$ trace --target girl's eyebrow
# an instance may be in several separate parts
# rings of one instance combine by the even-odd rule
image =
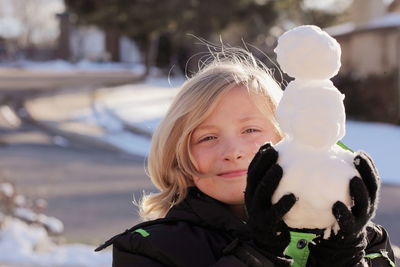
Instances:
[[[238,121],[242,123],[243,122],[245,122],[258,119],[260,119],[256,116],[249,116],[242,118]]]
[[[202,130],[213,129],[217,127],[213,125],[212,125],[201,125],[197,127],[196,130]]]
[[[217,128],[217,126],[210,124],[204,124],[206,125],[201,125],[196,128],[196,130],[205,130]],[[239,118],[239,123],[241,123],[253,120],[262,119],[256,116],[247,116],[245,117],[244,117],[240,119]]]

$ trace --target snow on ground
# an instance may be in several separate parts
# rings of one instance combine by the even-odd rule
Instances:
[[[94,253],[94,247],[80,244],[57,245],[49,238],[45,229],[41,227],[26,224],[26,223],[11,217],[3,217],[2,231],[0,233],[0,265],[5,266],[9,265],[16,266],[59,267],[94,267],[111,266],[111,250]]]
[[[95,112],[90,108],[78,112],[73,119],[85,122],[91,124],[99,124],[108,131],[107,135],[103,136],[104,140],[120,148],[129,153],[147,156],[150,145],[150,139],[146,137],[132,134],[123,130],[123,124],[114,118],[118,117],[127,123],[141,129],[146,132],[153,133],[166,112],[179,87],[183,82],[183,78],[175,78],[168,81],[166,78],[160,79],[148,79],[145,83],[130,85],[126,85],[115,88],[111,92],[99,97],[96,102]]]
[[[348,22],[341,24],[336,25],[323,29],[327,32],[332,36],[337,36],[349,34],[356,31],[366,30],[381,29],[387,28],[396,27],[400,26],[400,15],[396,12],[388,13],[382,16],[376,18],[358,27],[354,22]]]
[[[64,72],[67,71],[71,72],[82,71],[90,72],[107,71],[130,71],[138,73],[143,73],[144,69],[143,65],[139,64],[127,63],[101,62],[94,62],[86,60],[83,60],[76,63],[71,63],[67,61],[63,60],[54,60],[39,62],[24,60],[20,60],[12,63],[0,63],[0,67],[9,67],[20,68],[24,69],[46,71],[55,72],[60,71]]]
[[[346,135],[342,141],[353,150],[362,150],[371,155],[377,167],[383,182],[389,184],[396,184],[400,185],[400,174],[399,157],[397,153],[400,149],[400,126],[381,123],[372,123],[352,121],[348,121],[346,127]]]

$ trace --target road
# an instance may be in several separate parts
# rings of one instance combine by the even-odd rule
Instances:
[[[135,82],[141,79],[141,76],[131,71],[124,70],[116,71],[86,71],[82,70],[78,71],[58,71],[36,70],[13,68],[6,68],[2,67],[0,70],[0,94],[5,93],[9,93],[11,94],[21,92],[28,93],[33,91],[42,92],[49,92],[62,89],[84,88],[88,88],[98,87],[106,85],[110,86],[113,85],[131,83]]]
[[[51,145],[38,145],[19,144],[0,147],[0,164],[1,176],[16,183],[18,191],[32,200],[39,198],[47,199],[48,205],[46,214],[57,217],[65,223],[65,236],[69,242],[81,242],[95,244],[137,222],[138,218],[136,208],[132,203],[133,197],[139,198],[143,190],[154,190],[144,171],[144,159],[86,149],[70,148],[64,148]]]

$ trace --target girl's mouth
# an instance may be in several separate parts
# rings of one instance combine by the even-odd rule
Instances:
[[[237,170],[232,170],[224,172],[217,174],[219,176],[226,178],[238,177],[239,176],[247,175],[247,169],[241,169]]]

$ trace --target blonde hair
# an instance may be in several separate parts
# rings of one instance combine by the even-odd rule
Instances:
[[[282,95],[282,91],[278,84],[271,76],[269,70],[248,51],[238,48],[230,48],[218,53],[213,53],[198,73],[186,81],[175,98],[164,118],[153,135],[151,148],[148,159],[148,173],[153,183],[161,192],[144,195],[139,205],[139,212],[141,217],[146,220],[164,217],[172,206],[182,201],[186,196],[188,186],[193,185],[191,177],[198,175],[190,151],[190,144],[191,134],[198,125],[208,117],[215,107],[221,97],[236,85],[243,85],[251,92],[265,97],[265,105],[259,108],[273,124],[278,135],[281,136],[274,114],[278,103]]]

